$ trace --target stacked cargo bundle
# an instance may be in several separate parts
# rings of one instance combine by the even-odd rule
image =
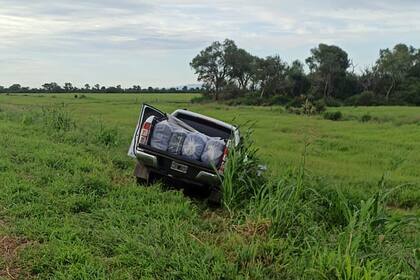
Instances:
[[[219,138],[211,137],[196,131],[189,131],[174,123],[170,122],[166,119],[155,124],[154,127],[150,144],[154,148],[171,153],[172,154],[179,155],[191,160],[197,160],[212,166],[218,166],[223,155],[224,149],[226,144],[225,141]]]

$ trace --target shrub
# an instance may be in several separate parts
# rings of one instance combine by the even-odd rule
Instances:
[[[199,96],[193,97],[190,102],[194,104],[203,103],[207,103],[212,102],[212,98],[208,95],[201,95]]]
[[[267,100],[260,98],[260,96],[256,93],[249,93],[245,95],[237,98],[226,101],[227,104],[231,106],[242,105],[255,106],[266,105]]]
[[[296,99],[290,103],[286,107],[287,111],[291,113],[309,115],[307,116],[319,114],[326,110],[325,102],[323,100],[319,100],[312,102],[308,99],[307,99],[298,107],[292,106],[292,104],[299,104],[299,103]]]
[[[370,91],[365,91],[361,93],[362,94],[352,96],[346,100],[347,105],[362,106],[373,106],[386,104],[386,100],[382,97],[375,94],[374,92]]]
[[[325,99],[321,99],[324,103],[326,106],[333,107],[339,107],[343,105],[342,101],[341,101],[337,99],[333,98],[329,97],[331,98],[327,98],[324,100]]]
[[[231,100],[245,95],[246,91],[242,90],[235,84],[231,82],[230,82],[224,87],[223,91],[219,94],[219,99],[222,100]]]
[[[325,111],[326,109],[327,104],[326,103],[323,99],[319,99],[321,100],[317,100],[313,102],[313,104],[315,108],[317,113],[321,113]]]
[[[271,97],[270,97],[268,101],[268,105],[284,105],[288,104],[291,100],[290,98],[284,95],[275,95]]]
[[[341,120],[343,116],[341,112],[342,111],[336,111],[334,112],[324,112],[323,117],[325,119],[335,121]]]
[[[372,118],[372,116],[368,114],[364,114],[364,116],[363,114],[360,120],[362,122],[369,122]]]
[[[317,111],[316,107],[313,105],[314,104],[307,99],[306,99],[304,103],[301,108],[303,114],[308,115],[314,115],[318,112]]]
[[[302,112],[300,108],[290,107],[286,107],[287,112],[294,114],[300,115],[301,113],[302,115]]]
[[[300,96],[293,98],[290,102],[286,104],[286,106],[287,108],[292,107],[298,108],[303,106],[304,103],[306,99],[305,99]]]

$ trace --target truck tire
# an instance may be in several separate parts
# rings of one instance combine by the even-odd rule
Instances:
[[[147,178],[149,179],[146,179],[142,177],[136,177],[137,181],[137,184],[141,186],[147,187],[152,185],[156,183],[160,178],[160,176],[159,175],[149,171]]]
[[[221,188],[218,186],[213,186],[210,191],[210,195],[208,199],[208,201],[212,204],[219,206],[222,204],[222,200],[223,196]]]
[[[145,186],[145,187],[149,185],[149,184],[148,180],[140,177],[136,177],[136,181],[139,186]]]

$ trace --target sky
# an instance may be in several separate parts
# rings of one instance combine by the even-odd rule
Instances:
[[[0,85],[7,86],[16,83],[37,88],[46,82],[71,82],[79,87],[85,83],[107,85],[169,87],[196,83],[196,76],[188,64],[200,50],[217,40],[232,39],[241,47],[258,56],[278,55],[289,62],[295,59],[305,60],[310,54],[310,49],[321,43],[338,45],[347,51],[355,66],[356,71],[373,64],[378,57],[379,49],[390,48],[400,42],[420,48],[420,0],[372,0],[368,1],[322,0],[303,1],[231,0],[194,1],[190,0],[83,0],[0,0]]]

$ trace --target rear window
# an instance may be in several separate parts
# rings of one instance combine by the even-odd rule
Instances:
[[[219,137],[223,139],[228,139],[230,138],[232,133],[231,129],[219,125],[213,122],[205,120],[206,119],[199,118],[181,113],[179,113],[175,116],[179,119],[183,121],[198,131],[211,137]]]

